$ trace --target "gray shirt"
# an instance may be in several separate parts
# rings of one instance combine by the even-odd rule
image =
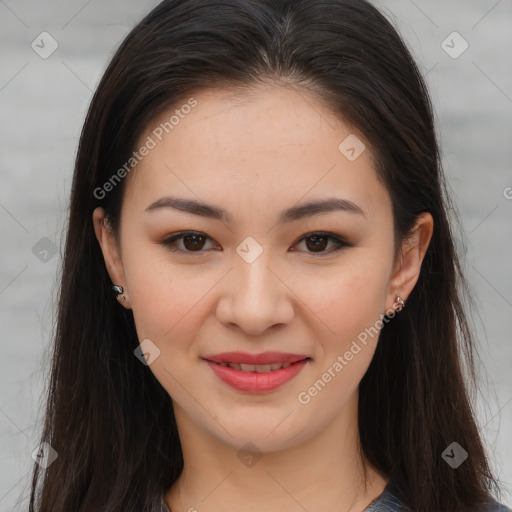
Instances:
[[[382,493],[365,508],[363,512],[407,512],[401,501],[392,493],[391,489],[387,486]],[[492,507],[487,512],[512,512],[512,510],[502,504],[495,501]],[[171,512],[165,501],[162,493],[161,504],[161,510],[157,512]]]

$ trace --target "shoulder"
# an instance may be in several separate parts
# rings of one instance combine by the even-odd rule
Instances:
[[[383,493],[366,508],[363,512],[410,512],[400,499],[396,496],[388,486]],[[505,505],[495,500],[492,500],[485,512],[512,512],[512,510]]]
[[[489,512],[512,512],[512,509],[499,502],[495,501],[493,501],[493,502],[489,508]]]
[[[383,493],[366,508],[363,512],[405,512],[406,509],[401,501],[391,490],[389,486],[387,486]]]

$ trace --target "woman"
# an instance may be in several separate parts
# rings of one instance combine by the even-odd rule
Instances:
[[[83,129],[75,168],[46,421],[42,439],[58,454],[42,476],[35,465],[30,510],[39,511],[300,511],[504,511],[475,422],[463,375],[474,376],[473,343],[463,305],[464,282],[447,216],[451,205],[446,194],[428,92],[415,64],[393,26],[366,1],[201,0],[162,2],[133,29],[114,56],[95,93]]]

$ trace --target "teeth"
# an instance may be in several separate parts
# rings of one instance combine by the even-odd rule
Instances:
[[[249,372],[264,373],[281,369],[289,367],[291,364],[290,362],[282,363],[276,363],[260,365],[243,364],[233,363],[226,363],[218,363],[224,366],[228,366],[236,370],[245,372]]]
[[[244,364],[240,364],[240,370],[246,372],[254,372],[261,373],[266,371],[270,371],[270,365],[258,365]]]

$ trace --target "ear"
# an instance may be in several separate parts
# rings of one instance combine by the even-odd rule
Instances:
[[[419,278],[422,263],[432,237],[434,221],[430,213],[424,212],[418,217],[414,227],[409,237],[403,241],[402,246],[397,259],[390,282],[388,295],[386,303],[386,311],[394,310],[395,299],[398,294],[405,302],[416,284]]]
[[[95,233],[103,254],[107,271],[111,279],[113,284],[118,285],[123,287],[124,291],[123,295],[127,298],[125,301],[118,302],[129,310],[129,297],[119,247],[111,227],[107,219],[103,208],[97,207],[93,213],[93,222]]]

